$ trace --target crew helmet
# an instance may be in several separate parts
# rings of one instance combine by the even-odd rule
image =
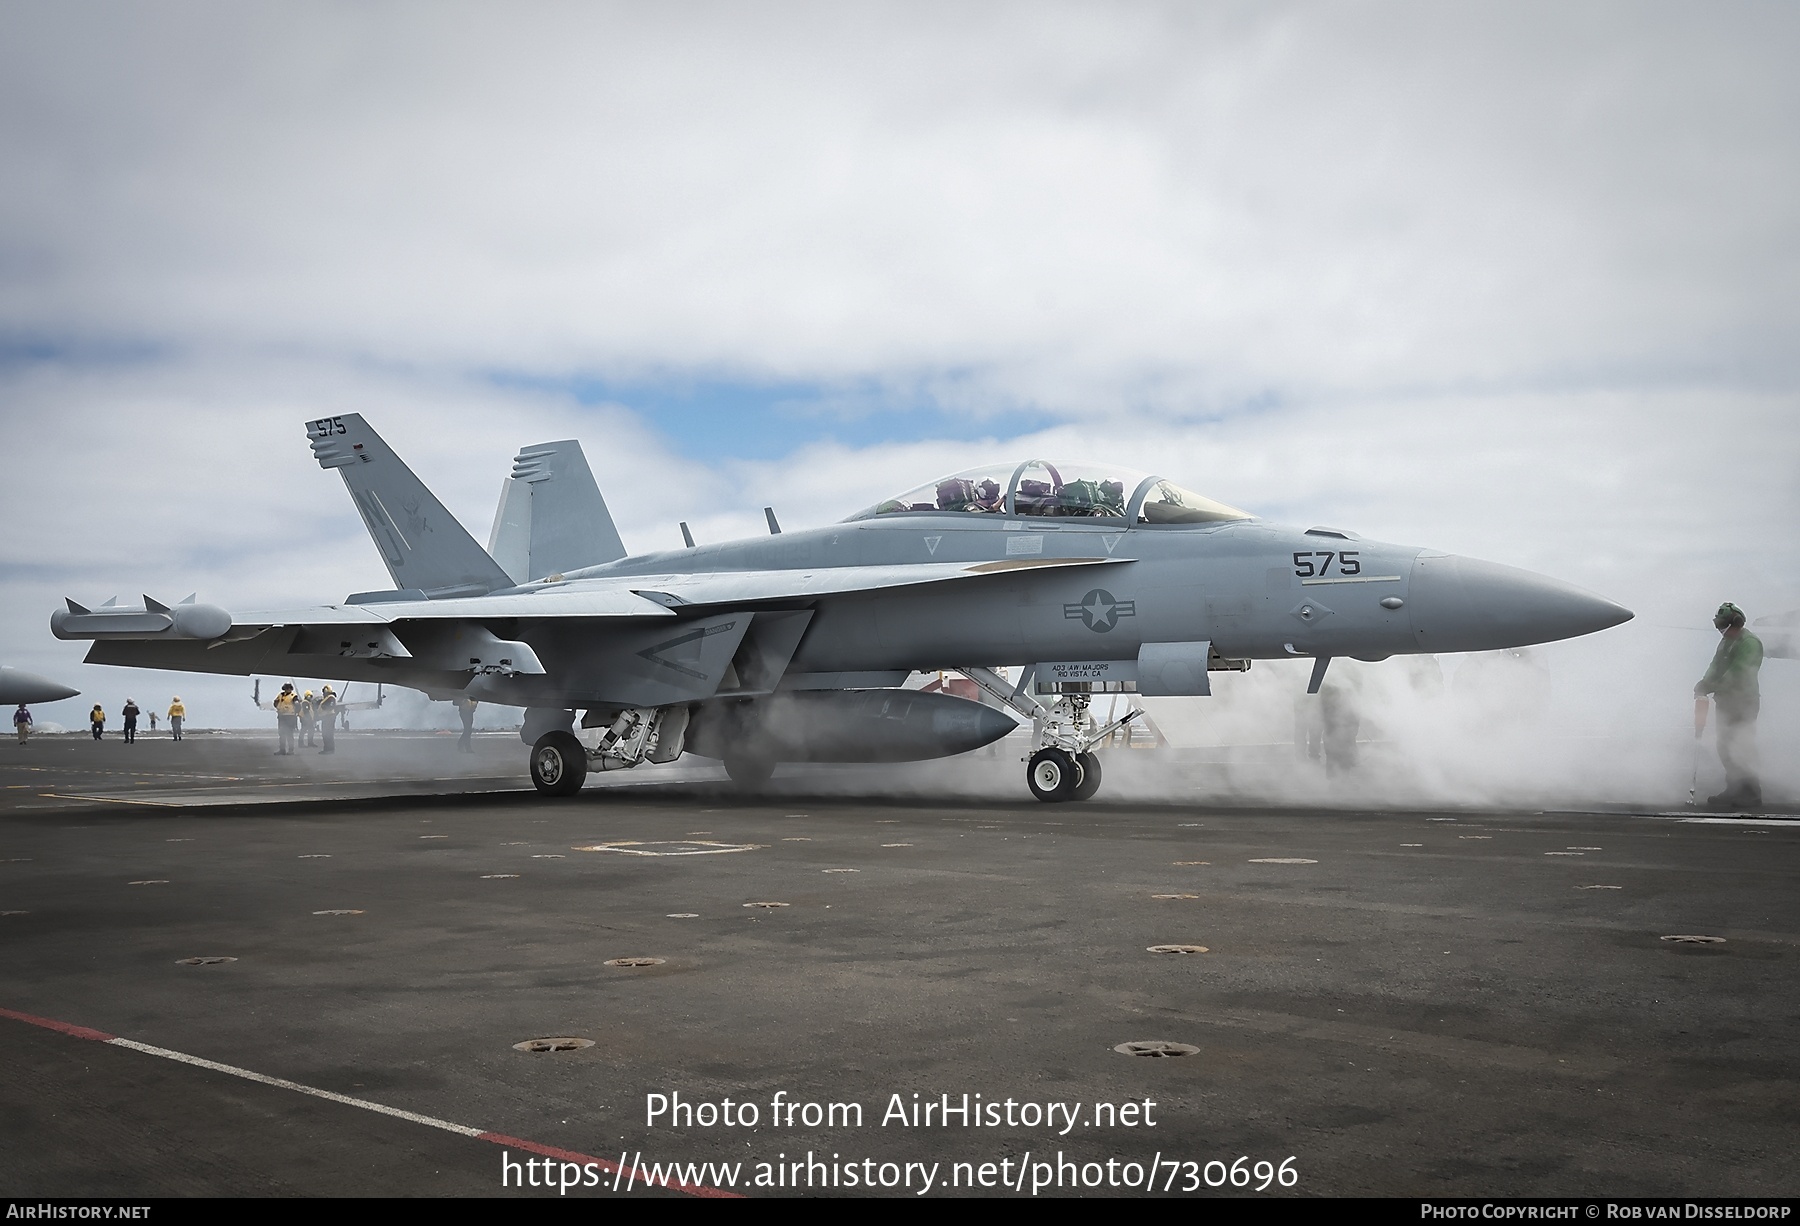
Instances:
[[[1713,622],[1716,628],[1722,630],[1734,627],[1742,627],[1746,622],[1746,616],[1742,609],[1731,602],[1725,602],[1720,605],[1714,617]]]

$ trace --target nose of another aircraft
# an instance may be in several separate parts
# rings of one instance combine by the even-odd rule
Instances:
[[[11,667],[0,667],[0,703],[10,704],[23,703],[46,703],[80,695],[80,691],[46,678]]]
[[[1521,569],[1460,556],[1424,552],[1413,563],[1407,600],[1412,626],[1421,646],[1428,651],[1477,651],[1529,645],[1575,637],[1615,626],[1632,618],[1634,613],[1614,602],[1561,581]]]

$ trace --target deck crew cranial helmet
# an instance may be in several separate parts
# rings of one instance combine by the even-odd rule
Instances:
[[[1732,602],[1725,602],[1719,606],[1714,618],[1715,629],[1723,630],[1734,627],[1742,627],[1746,621],[1746,614]]]

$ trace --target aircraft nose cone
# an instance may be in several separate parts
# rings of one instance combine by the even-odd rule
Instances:
[[[1461,556],[1425,553],[1414,561],[1406,603],[1419,644],[1427,651],[1477,651],[1523,646],[1575,637],[1615,626],[1632,618],[1634,613],[1614,602],[1558,580],[1521,569]]]
[[[79,691],[38,675],[9,667],[0,667],[0,703],[9,704],[28,703],[46,703],[80,695]]]

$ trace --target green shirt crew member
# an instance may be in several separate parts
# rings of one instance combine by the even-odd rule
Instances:
[[[1760,806],[1762,800],[1757,768],[1755,725],[1760,706],[1758,675],[1764,655],[1762,641],[1745,629],[1747,615],[1737,606],[1729,602],[1720,605],[1713,622],[1723,635],[1708,670],[1695,687],[1696,697],[1712,696],[1717,710],[1717,748],[1726,777],[1726,790],[1708,799],[1709,806]]]

